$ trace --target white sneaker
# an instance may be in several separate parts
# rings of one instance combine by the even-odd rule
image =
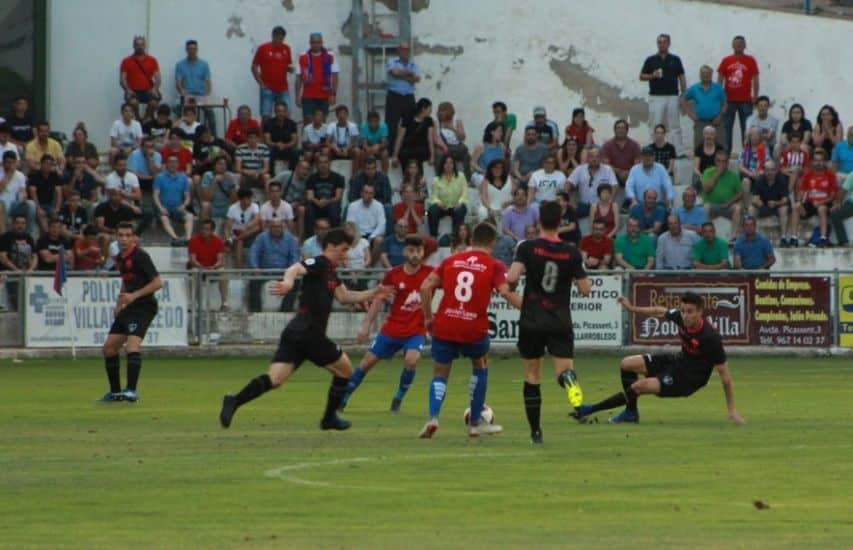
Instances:
[[[433,419],[427,422],[419,433],[418,438],[425,439],[430,439],[435,433],[439,429],[439,424],[437,420]]]
[[[480,420],[478,424],[469,428],[469,437],[477,437],[481,435],[494,435],[503,431],[502,426],[495,424],[490,424],[484,421],[485,420]]]

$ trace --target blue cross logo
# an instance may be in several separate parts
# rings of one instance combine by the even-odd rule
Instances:
[[[43,285],[35,285],[34,290],[31,294],[29,300],[29,305],[33,307],[34,311],[38,314],[42,314],[46,305],[49,303],[49,295],[44,290]]]

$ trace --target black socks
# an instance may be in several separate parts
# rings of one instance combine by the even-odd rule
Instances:
[[[541,431],[540,421],[541,411],[541,402],[542,404],[540,384],[532,384],[524,381],[523,392],[526,414],[530,427],[532,433]]]
[[[274,387],[271,380],[267,374],[263,374],[251,380],[236,396],[236,404],[238,407],[259,397]]]
[[[343,398],[347,390],[349,379],[335,376],[332,380],[328,391],[328,395],[326,407],[323,418],[323,420],[330,420],[335,418]]]
[[[631,412],[637,412],[637,395],[630,386],[638,380],[638,373],[622,370],[621,373],[621,378],[623,389],[626,405],[626,409]]]
[[[120,366],[120,360],[118,355],[114,356],[104,358],[105,368],[110,387],[110,392],[115,393],[121,393],[120,372],[119,370]]]
[[[625,394],[623,392],[619,392],[610,397],[605,399],[598,403],[591,406],[591,413],[607,410],[619,407],[626,404]]]
[[[136,391],[137,386],[142,364],[142,358],[140,352],[131,352],[127,354],[127,389],[134,391]]]

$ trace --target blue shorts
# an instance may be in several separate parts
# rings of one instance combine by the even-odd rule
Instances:
[[[411,350],[422,352],[425,339],[423,334],[414,335],[407,338],[393,338],[379,333],[368,351],[380,359],[389,359],[402,349],[405,353]]]
[[[436,363],[443,364],[449,364],[461,355],[461,356],[472,359],[477,359],[483,357],[488,353],[490,346],[490,337],[487,335],[475,342],[467,343],[460,343],[443,340],[439,338],[433,338],[432,342],[431,353],[433,359]]]

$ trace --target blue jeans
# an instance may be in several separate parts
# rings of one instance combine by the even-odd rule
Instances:
[[[288,91],[279,92],[275,92],[262,86],[260,89],[260,113],[261,117],[270,117],[274,116],[274,106],[276,101],[284,102],[290,110],[290,97]]]
[[[736,117],[739,118],[742,141],[743,144],[745,131],[747,130],[746,125],[747,118],[753,113],[753,104],[750,102],[728,102],[722,118],[725,134],[726,143],[724,145],[730,154],[733,146],[733,131]]]

